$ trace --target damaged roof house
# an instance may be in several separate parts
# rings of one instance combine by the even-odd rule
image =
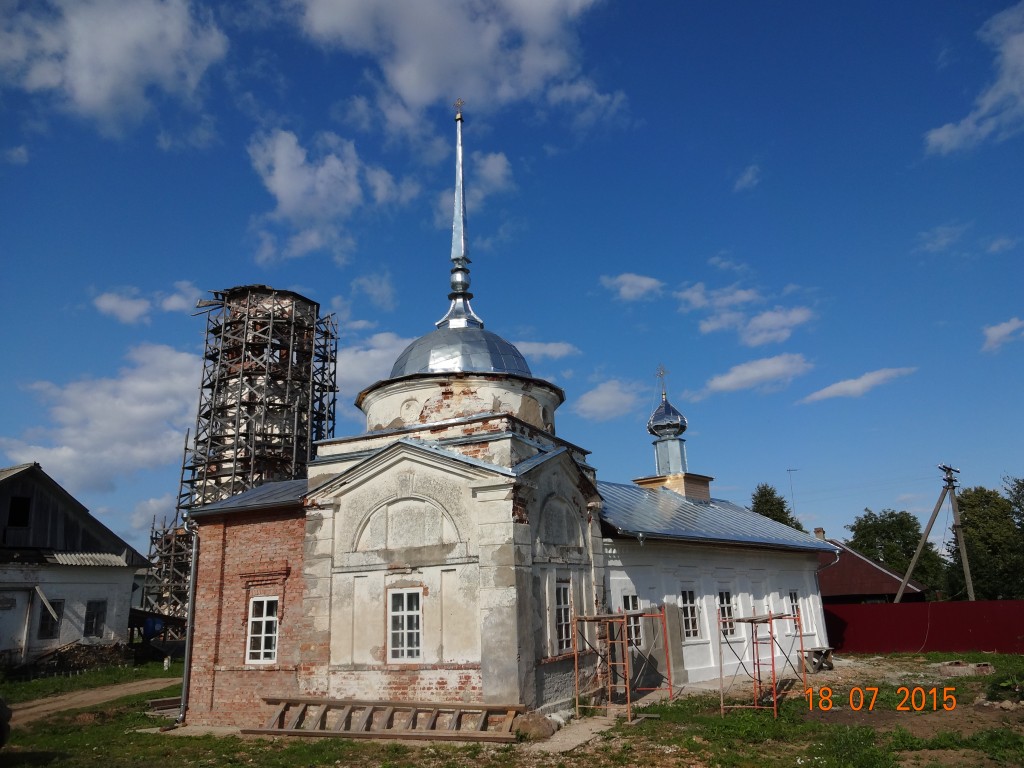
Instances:
[[[89,513],[87,509],[42,470],[39,464],[33,463],[0,469],[0,650],[0,665],[15,665],[30,662],[43,654],[74,642],[93,643],[127,642],[135,571],[148,566],[148,561]]]
[[[816,576],[819,551],[835,551],[829,544],[710,495],[710,477],[687,472],[682,438],[687,423],[664,395],[648,426],[655,437],[657,475],[628,484],[600,482],[583,449],[556,434],[556,410],[565,400],[561,388],[535,377],[517,348],[487,329],[472,308],[462,180],[462,114],[458,115],[450,307],[435,329],[410,345],[395,362],[389,377],[360,392],[355,403],[367,417],[364,434],[321,441],[306,479],[271,483],[190,511],[199,539],[188,722],[258,726],[274,711],[263,696],[517,704],[547,711],[568,708],[575,692],[571,629],[573,616],[666,604],[677,615],[668,642],[681,652],[682,668],[672,670],[677,683],[719,677],[719,617],[725,641],[749,657],[748,626],[729,619],[799,609],[807,646],[827,645]],[[597,658],[584,656],[585,672],[595,674]]]

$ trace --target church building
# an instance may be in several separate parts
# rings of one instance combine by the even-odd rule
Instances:
[[[819,551],[835,551],[823,541],[711,496],[709,476],[688,473],[683,439],[686,421],[665,396],[647,425],[655,439],[656,475],[627,484],[598,481],[587,451],[556,434],[556,411],[566,397],[560,388],[535,376],[516,347],[486,328],[472,308],[463,185],[462,114],[457,114],[456,181],[448,311],[431,332],[413,342],[395,361],[389,377],[361,391],[355,402],[367,419],[363,434],[320,441],[306,479],[272,483],[190,511],[199,539],[187,722],[257,727],[273,712],[263,696],[507,704],[549,711],[571,707],[576,676],[572,639],[574,617],[666,605],[676,632],[658,640],[638,627],[634,645],[669,644],[684,664],[672,674],[676,682],[718,678],[723,642],[735,650],[726,660],[730,674],[750,649],[749,626],[731,620],[758,614],[800,610],[805,646],[827,645],[816,576]],[[582,676],[598,674],[596,653],[581,656]],[[600,644],[596,624],[580,626],[591,644]]]

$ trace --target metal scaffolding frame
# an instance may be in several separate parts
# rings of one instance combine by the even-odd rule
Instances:
[[[184,523],[191,508],[223,500],[267,482],[304,478],[317,441],[333,437],[336,406],[337,323],[333,315],[319,317],[319,304],[299,294],[262,285],[249,285],[211,292],[214,298],[197,303],[198,314],[206,314],[206,337],[195,429],[186,437],[174,521],[158,528],[154,519],[150,541],[150,570],[142,602],[146,610],[177,616],[187,616],[192,537]]]
[[[586,616],[574,615],[572,622],[572,643],[574,659],[574,685],[576,716],[580,717],[583,709],[604,709],[609,716],[613,707],[625,705],[627,722],[633,721],[633,691],[648,693],[665,690],[671,700],[673,691],[665,607],[661,604],[657,611],[643,610]],[[644,619],[655,619],[654,628],[660,627],[665,666],[664,679],[667,685],[659,687],[645,687],[634,684],[631,668],[631,650],[642,656],[641,672],[649,667],[651,654],[643,652],[639,647],[630,643],[630,625],[639,626]],[[594,652],[605,669],[599,672],[596,681],[603,675],[605,684],[585,690],[581,683],[580,653]],[[596,644],[590,642],[587,631],[580,632],[580,625],[597,624]],[[605,703],[582,704],[583,696],[595,696],[600,693]],[[649,639],[651,651],[657,646],[658,636]]]
[[[303,477],[313,452],[313,441],[333,437],[336,389],[337,332],[333,316],[319,318],[319,304],[296,293],[253,284],[214,292],[214,299],[198,303],[199,309],[207,313],[206,343],[197,417],[191,446],[186,449],[177,508],[180,516],[186,516],[189,508],[226,499],[267,482]]]
[[[720,710],[723,717],[727,710],[736,708],[771,709],[774,717],[778,718],[778,701],[787,681],[780,682],[779,675],[788,665],[803,684],[801,691],[807,689],[807,680],[802,627],[799,613],[769,614],[744,618],[718,615],[719,632]],[[738,663],[737,668],[730,681],[730,688],[741,667],[752,680],[754,702],[750,705],[725,704],[724,646],[729,646]],[[751,669],[747,670],[744,660],[747,645],[745,641],[741,656],[733,646],[733,642],[725,635],[725,627],[748,623],[750,630]],[[794,665],[791,658],[796,641],[792,641],[788,651],[780,644],[775,628],[776,622],[793,621],[793,633],[799,640],[800,658],[800,670]],[[783,661],[780,670],[776,664],[776,648],[780,651]],[[765,646],[769,652],[767,658],[761,654]],[[767,663],[770,685],[765,681]],[[759,631],[763,628],[765,633]]]

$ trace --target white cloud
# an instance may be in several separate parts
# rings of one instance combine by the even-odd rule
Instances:
[[[469,104],[491,109],[519,101],[544,99],[549,106],[567,110],[578,127],[620,116],[625,107],[622,93],[604,93],[580,73],[579,42],[573,27],[596,0],[549,0],[545,3],[509,0],[481,3],[474,0],[428,3],[396,3],[385,0],[364,0],[358,3],[339,3],[332,0],[299,0],[300,25],[307,35],[324,44],[338,46],[354,54],[368,56],[376,66],[368,77],[375,85],[374,100],[389,132],[416,135],[424,131],[420,115],[428,106],[451,101],[458,94]],[[353,103],[348,111],[354,121],[365,115],[365,104]]]
[[[0,76],[6,84],[36,94],[53,97],[59,108],[96,122],[104,134],[118,136],[125,128],[141,121],[152,108],[152,95],[158,91],[190,104],[195,100],[199,85],[208,69],[226,56],[228,40],[205,11],[195,10],[187,0],[57,0],[10,5],[6,3],[7,15],[0,33]]]
[[[734,184],[734,191],[740,191],[754,188],[760,183],[761,170],[758,164],[751,164],[745,168]]]
[[[133,508],[130,518],[130,525],[132,530],[138,532],[148,531],[155,522],[158,527],[171,524],[175,516],[177,499],[169,493],[159,497],[146,499],[137,503]]]
[[[481,210],[487,199],[496,194],[508,192],[516,188],[511,165],[505,153],[487,153],[477,151],[470,153],[466,166],[467,184],[465,190],[465,205],[470,212]],[[454,185],[437,194],[434,212],[434,225],[442,229],[450,229],[452,225],[454,194]],[[493,244],[494,238],[486,238]]]
[[[685,286],[672,294],[681,302],[679,310],[685,312],[697,309],[712,308],[716,310],[723,310],[743,304],[758,302],[762,300],[760,293],[755,289],[746,289],[740,288],[735,285],[720,289],[708,290],[703,281],[694,284]]]
[[[1005,322],[983,328],[985,341],[981,351],[994,352],[1006,343],[1024,338],[1024,334],[1017,332],[1024,329],[1024,320],[1014,317]]]
[[[4,158],[7,163],[14,165],[26,165],[29,161],[29,154],[27,146],[23,145],[10,148],[4,151]]]
[[[391,276],[386,270],[377,274],[361,276],[352,281],[351,286],[354,293],[362,294],[368,297],[374,306],[385,311],[392,311],[395,306],[395,293]]]
[[[662,281],[655,278],[633,273],[624,273],[613,277],[609,276],[601,276],[600,281],[604,287],[616,292],[619,299],[625,301],[648,300],[655,298],[662,292],[664,285]]]
[[[366,201],[368,195],[377,205],[404,204],[419,195],[419,185],[408,179],[397,181],[385,169],[365,164],[357,154],[354,143],[331,132],[320,133],[314,138],[311,149],[302,146],[293,131],[278,130],[257,134],[250,140],[248,151],[252,165],[276,203],[275,210],[257,219],[259,247],[255,259],[260,263],[268,263],[281,258],[297,258],[316,251],[327,251],[343,264],[354,247],[354,239],[341,227]]]
[[[377,381],[388,377],[395,361],[401,353],[413,340],[400,337],[390,332],[381,332],[362,340],[354,340],[340,346],[338,353],[337,374],[337,382],[339,391],[338,404],[338,415],[357,422],[365,417],[350,404],[360,391]]]
[[[161,296],[159,300],[160,308],[165,311],[173,312],[178,311],[191,311],[195,309],[197,301],[201,298],[203,292],[189,281],[175,281],[174,286],[174,292]]]
[[[641,387],[637,384],[616,379],[612,379],[602,383],[578,397],[571,409],[586,419],[594,421],[606,421],[627,414],[635,408],[639,401],[639,392]]]
[[[917,367],[904,367],[902,368],[886,368],[868,372],[855,379],[849,379],[837,382],[811,394],[799,401],[801,403],[809,403],[837,397],[859,397],[875,388],[896,378],[910,375],[917,371]]]
[[[937,226],[930,230],[918,232],[918,244],[915,250],[933,253],[944,252],[962,237],[972,224],[948,224]]]
[[[573,125],[579,130],[586,130],[597,124],[615,121],[623,118],[628,108],[626,95],[620,91],[613,93],[601,93],[594,83],[587,79],[581,78],[576,80],[552,85],[547,91],[547,102],[554,106],[564,106],[571,112]]]
[[[1003,236],[992,239],[986,249],[988,253],[996,254],[1004,252],[1013,248],[1020,242],[1020,238],[1014,238]]]
[[[790,337],[794,328],[807,322],[814,316],[809,308],[800,306],[786,309],[778,307],[772,310],[766,311],[754,316],[741,327],[740,334],[740,339],[746,346],[758,346],[768,343],[785,341]]]
[[[94,298],[93,304],[101,313],[115,318],[125,324],[134,324],[140,322],[148,322],[152,304],[148,299],[139,296],[136,288],[126,288],[102,293]]]
[[[729,259],[723,253],[714,255],[708,259],[707,263],[724,271],[731,271],[740,274],[745,274],[751,271],[749,265]]]
[[[121,480],[135,472],[180,460],[185,433],[194,420],[202,358],[162,345],[146,344],[132,348],[127,354],[127,364],[119,370],[116,377],[78,380],[62,385],[45,381],[35,383],[31,386],[47,409],[50,425],[24,438],[0,437],[0,448],[14,463],[37,461],[71,491],[110,491]]]
[[[944,155],[975,146],[989,139],[1001,141],[1020,133],[1024,128],[1024,1],[993,16],[980,28],[979,37],[996,51],[996,80],[979,94],[970,113],[957,123],[948,123],[925,133],[926,152]]]
[[[546,359],[560,359],[568,356],[580,354],[580,350],[572,344],[565,342],[534,342],[520,341],[513,344],[526,358]]]
[[[101,313],[115,318],[124,324],[149,323],[151,311],[156,308],[169,312],[192,311],[202,292],[189,281],[175,281],[173,291],[167,293],[158,291],[146,296],[135,286],[123,287],[104,292],[93,299],[93,304]]]
[[[735,366],[725,373],[710,378],[701,392],[687,394],[691,400],[699,400],[712,394],[723,392],[732,392],[748,389],[773,390],[783,387],[797,377],[810,371],[814,367],[800,354],[783,354],[777,356],[755,360]]]

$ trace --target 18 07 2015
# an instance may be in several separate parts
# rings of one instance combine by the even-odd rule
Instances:
[[[842,703],[842,693],[826,686],[817,688],[809,687],[804,690],[809,710],[829,711],[843,703],[848,703],[849,708],[854,711],[871,711],[875,709],[880,688],[874,686],[854,687],[849,690],[846,701]],[[954,687],[916,687],[900,686],[896,691],[898,702],[895,708],[897,712],[953,711],[957,705]]]

